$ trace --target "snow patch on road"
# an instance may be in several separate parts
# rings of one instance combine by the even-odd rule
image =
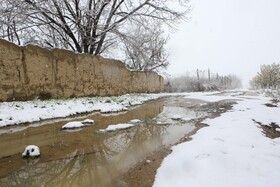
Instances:
[[[171,186],[182,187],[188,186],[203,187],[207,186],[210,187],[247,187],[264,186],[276,187],[280,186],[280,179],[279,181],[280,171],[278,167],[280,164],[280,138],[270,139],[264,136],[261,130],[258,126],[252,119],[267,124],[274,122],[280,125],[280,107],[269,108],[264,105],[272,98],[256,97],[244,98],[238,101],[234,106],[231,112],[224,113],[219,117],[212,119],[207,119],[202,123],[206,123],[210,126],[201,129],[193,136],[191,141],[180,144],[172,148],[172,153],[166,157],[157,172],[153,187],[167,187]],[[194,98],[211,101],[216,101],[231,98],[231,96],[207,96],[200,94]]]
[[[216,95],[214,95],[221,92],[214,92],[216,93],[210,92],[196,92],[194,93],[189,93],[187,97],[186,95],[185,98],[190,99],[197,99],[209,102],[217,102],[222,100],[226,100],[237,99],[231,95],[224,96]]]

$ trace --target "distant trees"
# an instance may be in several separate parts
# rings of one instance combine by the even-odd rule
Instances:
[[[182,76],[170,79],[166,84],[166,89],[167,91],[176,92],[182,92],[203,91],[209,91],[229,89],[239,88],[243,86],[242,85],[241,79],[234,75],[228,75],[224,76],[220,75],[217,73],[211,73],[210,70],[198,70],[194,73],[188,73],[184,76]]]
[[[129,69],[134,69],[146,71],[152,71],[158,69],[159,67],[163,68],[168,67],[169,63],[167,59],[167,54],[165,51],[165,46],[168,38],[162,35],[163,31],[160,23],[150,23],[146,22],[146,24],[136,24],[135,27],[130,29],[128,33],[125,34],[122,38],[124,45],[125,57],[125,61]]]
[[[152,70],[161,65],[166,66],[164,51],[164,47],[166,40],[162,35],[161,25],[164,24],[171,26],[183,18],[189,10],[188,0],[175,0],[171,1],[163,0],[2,0],[0,7],[0,37],[19,44],[35,43],[42,46],[69,49],[81,53],[87,53],[96,55],[105,54],[118,45],[123,44],[126,49],[126,56],[129,57],[128,61],[128,67],[135,69],[148,70]],[[182,12],[170,7],[177,7],[181,8]],[[146,29],[148,24],[151,29]],[[148,55],[143,52],[147,50]],[[169,6],[172,1],[173,6]]]
[[[280,64],[272,63],[274,64],[266,65],[261,65],[260,70],[257,74],[250,82],[251,87],[254,88],[266,88],[275,89],[280,87]]]

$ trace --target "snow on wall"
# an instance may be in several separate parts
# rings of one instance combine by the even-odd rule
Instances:
[[[128,93],[142,93],[146,92],[150,93],[161,92],[163,89],[163,78],[154,72],[145,72],[129,71],[122,62],[116,60],[103,58],[99,56],[94,56],[86,54],[77,54],[70,51],[59,49],[47,49],[32,45],[23,46],[19,46],[4,40],[0,39],[0,101],[23,100],[28,100],[36,98],[46,99],[51,98],[64,98],[88,96],[105,96],[120,95]]]

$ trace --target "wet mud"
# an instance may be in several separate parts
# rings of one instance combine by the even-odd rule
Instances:
[[[170,97],[147,103],[143,105],[131,108],[127,112],[116,113],[103,115],[99,113],[95,113],[85,116],[81,116],[70,119],[54,121],[46,121],[42,123],[30,124],[22,126],[2,128],[0,130],[0,186],[86,186],[152,186],[154,179],[156,170],[160,165],[163,158],[170,153],[170,147],[179,143],[190,140],[192,135],[199,129],[206,125],[200,122],[207,117],[216,117],[230,109],[233,105],[233,101],[223,101],[215,103],[208,103],[200,100],[188,99],[181,97]],[[140,119],[143,123],[132,128],[124,130],[102,134],[95,133],[98,129],[103,129],[112,124],[127,123],[133,119]],[[88,119],[95,119],[96,125],[89,126],[78,130],[70,131],[62,131],[61,128],[67,122],[77,120]],[[22,159],[21,154],[26,146],[34,144],[40,147],[41,155],[39,158]],[[179,114],[183,119],[170,119],[174,116]]]
[[[226,100],[218,102],[205,102],[200,100],[192,99],[187,99],[180,97],[172,97],[165,100],[165,105],[168,105],[170,107],[174,107],[178,106],[195,112],[197,114],[201,114],[196,116],[192,121],[195,128],[191,131],[183,136],[175,143],[171,145],[163,147],[163,148],[151,154],[136,165],[135,167],[131,168],[119,178],[111,183],[110,187],[116,186],[121,187],[139,186],[144,187],[151,187],[154,182],[157,169],[159,168],[163,160],[166,156],[172,152],[171,147],[178,144],[188,141],[191,141],[191,136],[195,134],[198,130],[204,127],[207,127],[208,125],[201,122],[206,118],[214,118],[219,116],[223,113],[231,109],[235,103],[234,101]]]
[[[276,104],[270,103],[266,103],[265,106],[270,107],[274,107],[274,108],[279,106]]]
[[[253,119],[254,122],[257,123],[262,130],[263,134],[267,137],[272,139],[279,138],[280,136],[280,125],[277,124],[273,122],[269,124],[264,124],[260,122]]]

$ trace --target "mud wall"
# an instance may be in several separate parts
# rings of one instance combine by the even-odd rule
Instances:
[[[18,46],[12,43],[0,39],[0,101],[23,100],[30,100],[38,97],[43,99],[54,98],[64,98],[88,96],[105,96],[120,95],[128,93],[159,92],[163,91],[163,78],[154,72],[140,72],[127,70],[124,64],[119,61],[86,54],[77,54],[67,50],[55,49],[50,50],[32,45],[22,46]]]

